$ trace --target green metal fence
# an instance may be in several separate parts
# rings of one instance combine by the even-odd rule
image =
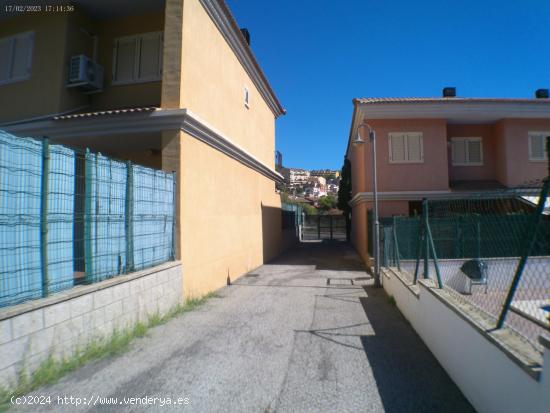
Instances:
[[[301,205],[282,202],[281,208],[283,212],[283,228],[291,227],[294,228],[298,228],[302,224],[303,216],[303,209]]]
[[[49,143],[48,139],[38,140],[17,137],[0,131],[0,306],[6,306],[41,297],[82,284],[97,282],[105,279],[156,265],[174,258],[174,231],[175,179],[173,174],[112,159],[103,155]]]
[[[538,184],[501,192],[469,195],[459,198],[431,200],[427,199],[422,202],[422,215],[418,217],[394,217],[381,222],[381,265],[398,267],[415,283],[421,277],[434,279],[442,287],[452,289],[463,298],[492,317],[496,328],[508,326],[520,333],[538,347],[538,335],[550,330],[550,212],[548,208],[548,195],[550,182],[548,178]],[[527,199],[525,193],[531,194]]]
[[[346,217],[342,214],[339,215],[317,214],[315,215],[306,215],[304,219],[302,235],[302,239],[311,241],[314,240],[338,240],[342,241],[347,240]]]
[[[524,213],[520,215],[505,215],[489,214],[485,215],[474,213],[472,214],[452,217],[430,218],[433,241],[436,247],[440,259],[455,259],[473,257],[500,257],[521,256],[523,243],[528,231],[531,215]],[[401,259],[415,259],[418,240],[418,233],[422,223],[422,217],[413,218],[395,217],[394,221],[384,224],[384,238],[389,244],[390,252],[387,258],[393,259],[393,227],[395,229]],[[533,247],[531,254],[535,256],[542,255],[550,255],[550,251],[546,245],[538,244]],[[550,221],[543,220],[540,226],[550,226]],[[508,227],[512,231],[502,231]]]

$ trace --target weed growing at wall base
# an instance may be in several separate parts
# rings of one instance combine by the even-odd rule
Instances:
[[[122,330],[116,330],[107,338],[93,340],[83,348],[77,348],[72,356],[59,360],[50,355],[36,370],[29,374],[22,368],[15,384],[7,388],[0,388],[0,412],[6,411],[11,405],[11,397],[19,397],[43,386],[53,384],[69,373],[91,361],[118,355],[126,351],[133,339],[144,337],[149,329],[163,324],[184,313],[192,311],[204,304],[210,298],[218,297],[217,293],[210,293],[199,298],[190,298],[183,304],[179,304],[173,307],[163,316],[158,313],[149,316],[147,322],[136,322],[133,327]]]

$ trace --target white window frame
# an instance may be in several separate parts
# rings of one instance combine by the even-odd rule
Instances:
[[[248,110],[250,107],[250,92],[247,86],[244,86],[243,96],[244,100],[244,105]]]
[[[529,161],[534,162],[545,162],[548,160],[545,146],[545,142],[544,138],[548,136],[550,136],[550,131],[529,131],[528,134],[528,153]],[[533,135],[542,135],[543,139],[543,154],[542,158],[537,158],[533,157],[532,150],[532,139]]]
[[[15,77],[8,77],[8,79],[0,81],[0,86],[27,80],[31,77],[33,55],[34,53],[34,31],[28,31],[26,32],[18,33],[18,34],[6,37],[0,39],[0,42],[6,41],[10,42],[9,72],[9,75],[11,75],[13,70],[13,61],[15,49],[16,40],[19,38],[30,37],[31,44],[28,57],[27,58],[27,74],[23,76]]]
[[[420,164],[424,163],[423,138],[423,133],[417,131],[415,132],[390,132],[388,135],[389,162],[391,164]],[[409,151],[408,138],[405,139],[404,146],[405,156],[405,160],[392,160],[392,137],[400,135],[420,135],[420,160],[408,160]]]
[[[136,84],[160,81],[162,80],[163,61],[163,31],[158,31],[156,32],[149,32],[115,38],[113,42],[112,78],[111,84],[115,86],[120,85]],[[140,77],[139,71],[140,69],[140,59],[141,45],[143,38],[160,37],[159,54],[159,69],[156,76]],[[116,80],[118,47],[118,43],[121,41],[127,41],[129,40],[134,40],[135,44],[135,49],[133,71],[133,79],[127,80]]]
[[[482,137],[451,137],[451,161],[453,166],[483,166],[484,164],[483,145],[483,141]],[[461,163],[455,162],[455,158],[453,142],[457,141],[464,141],[465,144],[466,158],[465,162]],[[469,155],[468,142],[480,142],[480,162],[469,162]]]

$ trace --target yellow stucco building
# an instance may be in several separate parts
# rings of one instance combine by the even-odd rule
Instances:
[[[197,296],[222,286],[279,254],[285,246],[285,236],[281,229],[280,197],[275,191],[275,182],[283,179],[274,169],[275,121],[284,111],[256,60],[244,36],[223,0],[167,0],[163,1],[119,0],[109,5],[85,0],[74,6],[31,12],[14,11],[5,15],[0,23],[0,129],[21,136],[47,136],[53,141],[71,146],[83,147],[144,165],[177,172],[177,216],[176,255],[183,263],[184,292],[185,296]]]

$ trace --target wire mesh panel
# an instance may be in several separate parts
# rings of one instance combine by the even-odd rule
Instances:
[[[127,271],[126,245],[125,218],[127,167],[125,163],[113,160],[100,154],[86,153],[85,158],[86,165],[84,170],[86,186],[85,191],[77,195],[85,197],[84,204],[83,227],[85,251],[85,282],[96,282]]]
[[[543,327],[550,332],[550,254],[547,253],[539,256],[529,256],[526,261],[524,270],[519,280],[510,305],[508,314],[505,320],[507,324],[515,326],[522,331],[525,331],[532,336],[543,333],[538,329],[533,326]],[[542,225],[538,225],[534,237],[534,249],[545,252],[550,251],[550,217],[545,216]],[[530,320],[530,324],[525,323],[524,320]]]
[[[396,217],[395,222],[396,227],[395,229],[396,235],[395,237],[397,241],[399,253],[402,259],[415,259],[417,255],[419,230],[421,221],[418,217],[405,218],[401,217]]]
[[[7,305],[33,298],[42,296],[42,284],[40,242],[41,182],[42,160],[42,143],[24,138],[15,142],[12,136],[0,131],[0,305]]]
[[[173,176],[154,169],[137,166],[133,166],[133,211],[132,215],[133,235],[133,263],[136,270],[152,266],[166,261],[172,258],[173,254],[172,246],[174,202],[174,181]]]
[[[46,196],[44,197],[47,201],[46,209],[47,215],[47,252],[47,282],[45,295],[72,287],[74,283],[73,248],[74,203],[75,195],[74,189],[75,169],[75,154],[73,150],[59,145],[50,145],[49,150],[49,164],[47,176],[48,183]]]
[[[538,336],[550,329],[548,306],[550,302],[550,217],[543,207],[548,195],[541,187],[533,189],[539,191],[538,204],[525,202],[521,195],[505,194],[501,197],[477,195],[470,198],[443,200],[426,200],[423,204],[423,217],[398,217],[394,219],[395,232],[394,243],[397,247],[400,267],[407,272],[412,280],[418,264],[418,276],[434,276],[439,272],[443,284],[457,293],[461,297],[485,312],[495,320],[495,326],[506,325],[519,332],[538,347]],[[427,227],[429,227],[433,249],[429,248],[428,239],[425,235]],[[389,257],[383,257],[382,262],[396,263]],[[395,248],[387,246],[383,250],[395,253]],[[423,262],[428,257],[428,266],[424,269]],[[387,239],[390,233],[388,229],[385,233]]]
[[[320,238],[319,220],[320,220],[318,215],[305,215],[304,218],[302,230],[302,239],[308,241],[315,240],[319,240]]]
[[[281,229],[285,230],[294,229],[295,229],[296,216],[296,212],[286,210],[282,210],[281,213]]]
[[[294,212],[294,222],[295,220],[294,226],[298,227],[298,226],[302,224],[303,218],[303,207],[299,205],[283,202],[282,201],[281,206],[282,211]]]
[[[174,230],[175,180],[174,175],[85,151],[75,150],[59,145],[50,145],[47,139],[41,141],[17,137],[0,131],[0,306],[12,305],[30,299],[43,297],[79,284],[98,282],[107,278],[156,265],[174,258]]]
[[[396,266],[394,246],[391,235],[392,233],[392,227],[388,226],[380,225],[380,253],[381,265],[387,267],[394,267]]]

